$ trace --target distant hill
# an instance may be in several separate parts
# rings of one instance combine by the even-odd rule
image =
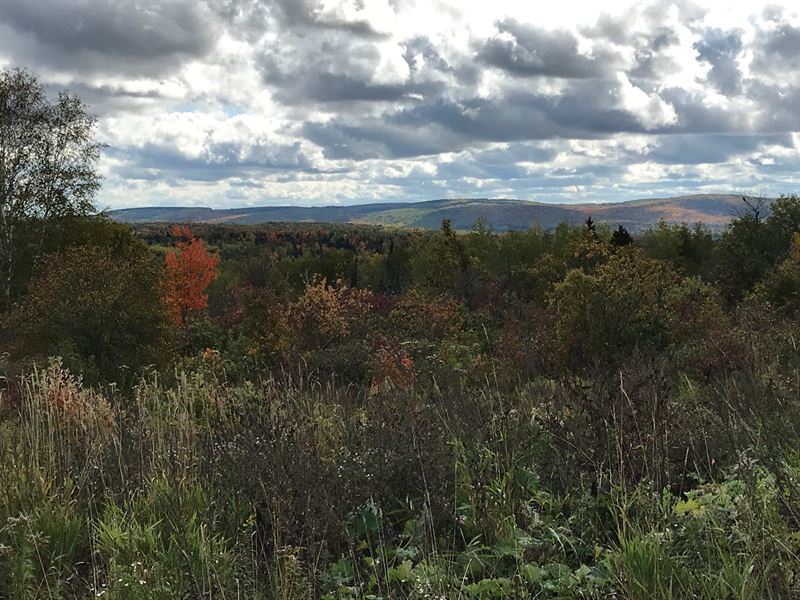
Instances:
[[[551,204],[518,200],[494,199],[448,199],[409,203],[378,203],[347,206],[304,207],[274,206],[228,209],[165,207],[133,208],[110,211],[109,215],[116,220],[132,223],[163,222],[185,223],[190,222],[248,224],[271,222],[313,222],[371,224],[417,228],[438,228],[443,219],[449,219],[454,229],[467,230],[481,218],[496,231],[527,229],[535,224],[549,230],[561,223],[578,224],[590,216],[597,222],[606,222],[613,226],[621,224],[632,231],[638,231],[656,224],[661,220],[671,223],[702,223],[714,230],[720,230],[734,217],[747,209],[741,195],[703,194],[664,198],[646,199],[615,203],[585,204]]]

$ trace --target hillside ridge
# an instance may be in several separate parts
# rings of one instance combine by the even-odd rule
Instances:
[[[561,223],[576,224],[590,217],[598,223],[620,224],[633,231],[653,226],[662,220],[668,223],[701,223],[712,229],[722,229],[736,216],[748,209],[742,198],[755,199],[741,194],[694,194],[674,197],[640,199],[611,203],[554,204],[514,199],[470,198],[440,199],[416,202],[373,203],[343,206],[302,207],[298,206],[268,206],[215,209],[208,207],[177,207],[163,206],[110,210],[107,214],[113,219],[130,223],[163,222],[190,222],[244,224],[275,222],[317,222],[363,224],[420,228],[438,228],[443,219],[449,219],[455,229],[468,229],[481,218],[495,231],[520,230],[537,225],[549,230]]]

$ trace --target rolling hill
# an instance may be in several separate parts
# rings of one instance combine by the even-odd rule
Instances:
[[[501,199],[448,199],[408,203],[379,203],[345,206],[301,207],[291,206],[273,206],[227,209],[169,207],[156,207],[113,210],[108,213],[111,218],[128,223],[169,222],[181,223],[190,222],[248,224],[271,222],[315,222],[369,224],[418,228],[438,228],[443,219],[449,219],[454,229],[467,230],[481,218],[496,231],[527,229],[535,224],[548,229],[561,223],[578,224],[590,216],[597,222],[606,222],[613,226],[621,224],[632,231],[642,230],[663,220],[669,223],[702,223],[714,230],[722,229],[731,219],[746,209],[741,195],[725,194],[703,194],[612,203],[586,204],[557,204]]]

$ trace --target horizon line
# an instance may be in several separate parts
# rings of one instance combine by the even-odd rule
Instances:
[[[668,200],[682,198],[709,196],[738,196],[755,199],[771,199],[770,197],[739,192],[701,192],[703,193],[682,194],[671,196],[660,196],[632,198],[625,200],[609,200],[566,202],[555,202],[517,198],[501,197],[458,197],[436,198],[424,200],[395,200],[364,202],[358,202],[351,204],[325,204],[319,205],[277,204],[223,207],[201,206],[169,205],[130,206],[117,208],[108,207],[98,210],[98,214],[114,212],[137,210],[170,209],[222,211],[293,208],[300,209],[342,209],[363,206],[400,204],[407,205],[449,201],[474,201],[521,202],[540,205],[561,206],[574,206],[622,204],[650,200]]]

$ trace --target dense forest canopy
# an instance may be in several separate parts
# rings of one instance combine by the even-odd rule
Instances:
[[[800,594],[800,400],[800,197],[784,194],[765,209],[743,198],[742,213],[718,236],[701,225],[662,223],[639,234],[594,222],[498,233],[479,220],[469,232],[457,232],[446,219],[438,231],[327,224],[214,225],[144,224],[133,228],[94,213],[91,200],[97,185],[92,123],[78,100],[64,95],[50,105],[31,74],[4,71],[0,77],[0,132],[33,135],[15,119],[37,105],[45,129],[23,145],[26,166],[18,179],[13,145],[0,147],[0,199],[5,295],[0,324],[3,356],[0,398],[0,597],[14,598],[494,598],[795,598]],[[62,144],[69,161],[53,161],[53,123],[75,128]],[[46,189],[58,165],[73,177]]]

